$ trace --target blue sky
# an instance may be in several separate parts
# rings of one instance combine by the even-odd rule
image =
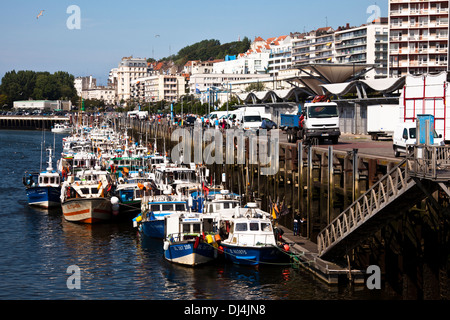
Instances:
[[[257,35],[266,38],[311,30],[328,25],[334,28],[347,23],[358,26],[366,22],[373,12],[367,13],[367,9],[373,5],[379,5],[382,17],[388,15],[388,0],[308,0],[230,0],[226,1],[204,0],[166,0],[162,1],[146,0],[113,1],[95,0],[55,0],[51,1],[31,0],[15,0],[2,3],[0,13],[0,79],[8,70],[27,70],[55,72],[59,70],[66,71],[76,76],[92,75],[97,78],[100,84],[106,84],[109,70],[117,66],[122,57],[129,56],[158,59],[176,53],[183,47],[205,39],[217,39],[224,43],[248,36],[252,41]],[[81,18],[80,29],[69,30],[65,24],[71,16],[66,9],[71,5],[76,5],[80,8]],[[35,18],[41,10],[45,10],[39,19]]]

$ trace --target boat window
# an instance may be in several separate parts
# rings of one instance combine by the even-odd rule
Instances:
[[[89,194],[89,188],[80,188],[81,193],[87,195],[85,194]]]
[[[48,182],[48,177],[44,177],[44,183],[47,184]]]
[[[211,203],[209,206],[209,210],[207,211],[212,212],[216,212],[214,211],[214,207]]]
[[[176,204],[176,211],[185,211],[185,205],[183,204]]]
[[[261,230],[264,231],[271,232],[272,230],[271,224],[269,223],[261,223]]]
[[[250,231],[259,231],[259,223],[255,222],[251,222],[250,225]]]
[[[151,205],[151,211],[154,211],[152,212],[156,211],[160,211],[160,205],[159,204],[157,205]]]
[[[235,227],[235,231],[247,231],[247,223],[237,223]]]
[[[172,211],[173,209],[173,204],[163,204],[162,207],[162,211]]]
[[[225,209],[229,209],[230,207],[230,203],[223,203],[224,210]]]
[[[183,224],[183,233],[189,233],[190,231],[190,224]]]
[[[194,223],[196,224],[193,224],[193,232],[196,233],[200,233],[201,227],[202,226],[198,223]]]
[[[97,194],[98,190],[95,186],[94,188],[91,188],[91,194]]]

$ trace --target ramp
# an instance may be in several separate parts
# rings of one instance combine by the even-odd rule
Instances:
[[[338,257],[342,257],[350,250],[354,248],[362,241],[376,232],[390,220],[395,218],[402,214],[404,209],[410,208],[426,197],[424,193],[409,174],[406,167],[407,163],[406,159],[396,166],[370,189],[343,212],[323,230],[319,234],[317,238],[318,250],[319,257],[328,260]],[[429,190],[437,187],[433,184],[429,184]],[[425,180],[421,183],[427,183]]]

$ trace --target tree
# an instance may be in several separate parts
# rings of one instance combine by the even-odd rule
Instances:
[[[48,100],[57,100],[59,99],[76,101],[77,97],[77,93],[74,86],[74,76],[62,71],[59,71],[52,74],[48,72],[18,71],[13,70],[4,74],[0,87],[0,94],[6,95],[7,99],[6,105],[12,106],[14,101],[31,99]]]
[[[252,83],[248,86],[246,87],[245,92],[259,91],[263,91],[265,90],[265,86],[264,83],[258,82],[254,83]]]

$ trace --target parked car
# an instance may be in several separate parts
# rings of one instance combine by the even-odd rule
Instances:
[[[261,126],[262,129],[265,129],[270,130],[275,128],[276,130],[277,126],[276,123],[273,121],[269,119],[265,118],[263,118]]]

